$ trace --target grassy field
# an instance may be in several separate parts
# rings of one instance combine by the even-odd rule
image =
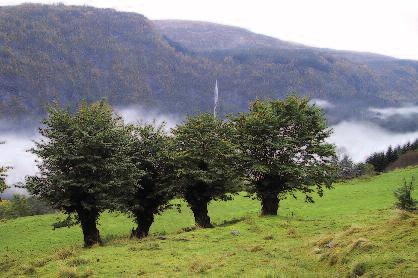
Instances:
[[[326,192],[322,199],[316,198],[316,204],[305,204],[302,199],[288,199],[281,202],[278,217],[258,217],[259,203],[242,195],[229,202],[216,202],[210,205],[209,212],[216,227],[212,229],[186,229],[193,226],[193,219],[190,210],[184,205],[181,213],[171,210],[158,217],[152,228],[152,236],[144,240],[131,240],[127,237],[134,225],[130,219],[120,214],[104,214],[99,222],[105,245],[86,249],[82,248],[82,235],[79,227],[52,230],[51,225],[61,215],[45,215],[0,222],[0,277],[26,276],[41,277],[175,277],[198,276],[221,277],[418,277],[418,215],[409,213],[403,213],[393,208],[393,189],[401,184],[403,178],[418,177],[418,167],[397,171],[366,179],[362,179],[336,185],[335,189]]]

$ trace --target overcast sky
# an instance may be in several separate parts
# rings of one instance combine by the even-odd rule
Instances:
[[[401,58],[406,58],[418,60],[418,0],[412,0],[256,0],[112,0],[32,0],[0,0],[0,4],[7,5],[17,4],[25,2],[54,3],[60,2],[65,4],[88,5],[99,7],[108,7],[123,11],[130,11],[140,13],[151,19],[183,19],[207,21],[243,27],[253,31],[282,39],[314,46],[341,49],[373,52]]]

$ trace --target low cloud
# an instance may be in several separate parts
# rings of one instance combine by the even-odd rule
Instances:
[[[140,106],[131,106],[129,107],[120,107],[115,109],[117,114],[123,118],[126,123],[136,124],[137,123],[151,123],[155,122],[158,125],[165,123],[165,127],[167,131],[175,127],[178,123],[182,121],[182,117],[171,114],[164,114],[155,110],[148,110]]]
[[[339,148],[344,150],[355,162],[359,162],[363,161],[372,153],[386,150],[389,146],[393,146],[405,144],[418,138],[418,131],[405,133],[394,133],[373,124],[366,122],[343,121],[332,127],[334,131],[329,140],[331,142],[337,145]]]
[[[326,109],[327,109],[335,107],[335,105],[330,102],[326,100],[320,99],[311,99],[310,102],[311,103],[316,105],[321,108]]]
[[[418,106],[405,106],[403,107],[398,107],[378,108],[369,108],[369,111],[373,112],[378,117],[384,119],[394,116],[409,117],[416,117],[418,122]]]
[[[329,141],[337,145],[338,148],[351,156],[353,160],[357,162],[364,161],[368,155],[374,152],[386,150],[389,145],[394,146],[412,141],[418,138],[418,131],[403,133],[394,133],[369,122],[345,121],[333,126],[334,132],[330,138]],[[24,181],[25,176],[36,174],[37,170],[35,163],[36,157],[27,151],[34,145],[33,140],[39,140],[39,135],[32,133],[14,133],[0,132],[0,141],[6,141],[5,145],[0,145],[0,165],[9,166],[14,167],[8,172],[7,183],[10,185]],[[116,109],[118,114],[122,116],[126,122],[131,123],[146,122],[150,123],[154,122],[158,124],[165,122],[168,130],[184,119],[179,116],[162,114],[155,111],[148,111],[141,107],[126,107]],[[2,197],[8,197],[15,193],[24,193],[24,190],[16,188],[6,190]]]
[[[33,140],[35,139],[35,135],[24,133],[17,133],[13,134],[9,133],[0,134],[0,141],[4,141],[5,144],[0,145],[0,165],[13,167],[7,171],[6,184],[11,185],[24,181],[25,176],[29,175],[33,175],[38,171],[35,162],[36,156],[27,151],[34,146]],[[4,194],[7,197],[17,193],[23,194],[27,192],[23,189],[13,187],[6,190]]]
[[[22,194],[27,194],[25,189],[13,187],[13,185],[24,181],[26,176],[33,175],[38,172],[35,161],[36,160],[36,156],[27,151],[34,146],[34,141],[39,140],[40,135],[34,133],[24,132],[19,132],[13,133],[2,131],[9,127],[4,123],[0,124],[2,126],[7,128],[3,129],[0,129],[0,142],[5,142],[5,144],[0,145],[0,165],[13,167],[7,173],[6,183],[11,187],[2,194],[2,197],[7,198],[17,193]],[[131,106],[133,107],[116,108],[116,113],[122,117],[126,123],[152,123],[154,122],[159,125],[165,123],[165,127],[167,131],[174,127],[178,123],[182,121],[182,118],[174,115],[169,115],[160,113],[154,110],[149,111],[140,106]]]

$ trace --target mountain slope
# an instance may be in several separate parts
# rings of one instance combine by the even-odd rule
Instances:
[[[292,92],[302,95],[329,100],[337,105],[337,111],[328,111],[331,122],[355,116],[362,117],[369,105],[378,106],[398,105],[404,102],[418,102],[418,62],[398,60],[374,55],[364,54],[354,59],[355,53],[336,54],[331,50],[319,50],[252,33],[243,29],[204,23],[198,23],[199,28],[206,28],[207,32],[198,34],[200,41],[194,41],[194,36],[182,31],[181,21],[152,22],[140,14],[119,12],[109,9],[56,5],[28,5],[0,7],[0,116],[6,119],[40,115],[45,112],[45,105],[54,101],[73,107],[83,99],[91,101],[106,97],[113,104],[122,106],[136,104],[164,112],[183,114],[211,110],[214,81],[218,78],[220,89],[220,114],[247,110],[248,103],[256,98],[273,98],[282,97]]]
[[[319,91],[325,91],[324,97],[333,96],[332,88],[336,95],[342,87],[345,95],[371,97],[375,96],[393,103],[408,102],[418,102],[418,61],[401,60],[378,54],[317,48],[286,42],[275,38],[253,33],[245,29],[206,22],[202,22],[179,20],[158,20],[154,22],[159,31],[171,40],[178,42],[191,51],[197,52],[201,55],[224,61],[238,60],[240,64],[257,63],[258,67],[270,68],[279,64],[288,66],[288,70],[309,70],[311,74],[299,73],[304,80],[303,88],[295,86],[294,89],[309,94],[303,89],[307,88],[315,96],[321,96]],[[313,75],[315,83],[309,86],[310,75]],[[290,82],[294,81],[295,77],[286,78]],[[327,76],[320,76],[325,72]],[[331,88],[326,88],[328,84]]]
[[[199,81],[187,87],[181,85],[197,80],[205,80],[206,65],[184,57],[167,44],[155,30],[151,22],[141,15],[130,13],[120,13],[110,10],[82,7],[23,5],[15,7],[0,7],[0,113],[4,115],[32,113],[36,114],[44,112],[44,104],[55,101],[72,106],[84,99],[91,101],[105,97],[115,104],[125,105],[133,103],[140,103],[147,106],[151,105],[172,106],[176,109],[182,108],[182,100],[186,97],[193,101],[193,94],[202,89]],[[180,108],[176,108],[176,99],[180,104]]]
[[[160,31],[162,33],[166,35],[172,40],[184,45],[188,49],[199,52],[217,50],[239,49],[262,48],[270,48],[293,49],[303,48],[303,46],[293,43],[282,41],[278,39],[263,35],[254,33],[242,28],[206,22],[179,20],[155,20],[154,23]]]

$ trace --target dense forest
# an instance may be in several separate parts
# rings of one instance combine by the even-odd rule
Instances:
[[[392,106],[418,102],[418,62],[399,60],[377,55],[316,49],[285,42],[239,29],[243,44],[228,44],[224,47],[215,44],[209,49],[194,47],[174,33],[173,29],[162,28],[162,22],[153,22],[139,14],[118,12],[114,10],[58,5],[40,5],[27,4],[19,6],[0,7],[0,117],[11,119],[44,114],[46,104],[54,101],[74,108],[83,99],[90,101],[106,98],[114,105],[138,104],[165,112],[183,114],[211,111],[214,82],[218,79],[220,86],[220,114],[246,110],[249,102],[257,98],[282,98],[291,92],[310,97],[324,99],[338,105],[338,109],[328,111],[328,119],[332,122],[353,117],[368,117],[367,107],[372,106]],[[216,41],[218,32],[206,32],[210,37],[204,41]],[[180,26],[176,34],[189,34]],[[233,27],[228,33],[232,39],[235,31]],[[407,129],[413,129],[417,125],[412,123]],[[189,36],[189,40],[195,40],[194,36]]]

